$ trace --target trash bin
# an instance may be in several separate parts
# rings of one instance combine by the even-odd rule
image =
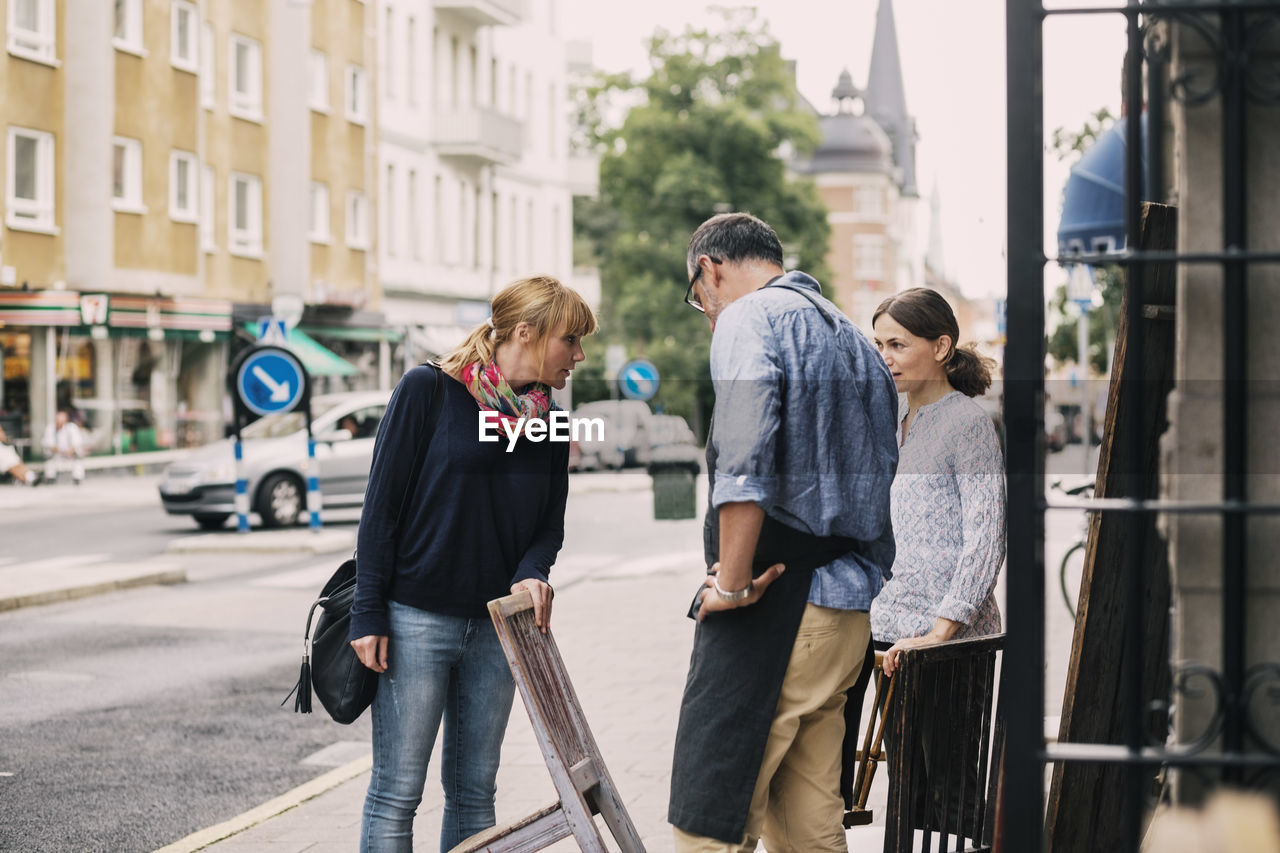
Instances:
[[[658,520],[691,519],[696,517],[696,477],[699,472],[696,448],[690,447],[690,453],[661,453],[656,451],[647,468],[652,480],[654,518]]]

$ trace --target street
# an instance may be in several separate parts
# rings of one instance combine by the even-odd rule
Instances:
[[[188,544],[201,534],[188,519],[165,516],[155,496],[154,477],[83,486],[114,495],[110,500],[66,486],[37,491],[33,506],[16,506],[10,486],[4,490],[5,550],[0,556],[0,572],[40,572],[60,561],[99,565],[154,562],[182,566],[187,583],[120,590],[78,600],[0,612],[0,851],[149,851],[237,815],[368,751],[368,717],[347,728],[332,723],[319,707],[307,717],[279,705],[297,678],[306,609],[343,554],[165,552],[172,543]],[[558,590],[574,589],[578,599],[624,608],[607,582],[688,570],[690,593],[701,574],[701,519],[654,522],[646,474],[573,475],[565,547],[552,578]],[[1056,717],[1071,639],[1069,620],[1056,591],[1057,558],[1078,530],[1078,519],[1050,512],[1046,552],[1047,638],[1051,661],[1046,677],[1046,717]],[[354,533],[356,512],[330,518],[327,527]],[[608,720],[592,720],[596,729],[608,729]],[[670,672],[670,678],[682,684],[684,672]],[[218,538],[238,537],[230,526]]]

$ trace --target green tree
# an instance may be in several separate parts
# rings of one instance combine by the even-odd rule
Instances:
[[[1116,266],[1100,266],[1093,269],[1095,283],[1100,292],[1102,304],[1090,310],[1088,359],[1091,367],[1097,374],[1104,374],[1108,369],[1111,351],[1118,327],[1124,278],[1124,271]],[[1052,331],[1046,336],[1046,353],[1059,362],[1076,362],[1078,358],[1078,334],[1079,312],[1068,298],[1066,283],[1058,286],[1048,305]],[[1117,119],[1105,106],[1090,115],[1079,130],[1070,131],[1063,127],[1056,128],[1051,135],[1051,148],[1060,160],[1079,159]]]
[[[1095,284],[1100,291],[1102,304],[1091,308],[1089,318],[1089,333],[1088,356],[1090,366],[1095,373],[1103,375],[1107,372],[1120,316],[1121,299],[1123,294],[1124,270],[1116,265],[1094,267]],[[1078,334],[1079,312],[1068,298],[1066,285],[1060,285],[1049,303],[1050,315],[1056,318],[1056,324],[1047,337],[1046,353],[1059,362],[1076,362],[1078,358]]]
[[[688,280],[684,255],[690,234],[701,222],[718,211],[749,211],[772,224],[794,264],[822,279],[829,232],[825,211],[812,182],[789,175],[783,154],[807,154],[819,140],[816,117],[804,107],[777,43],[751,9],[722,9],[717,29],[688,29],[678,36],[659,30],[649,41],[650,74],[640,82],[622,74],[603,77],[577,94],[578,148],[600,152],[600,197],[575,206],[575,226],[599,259],[602,283],[602,340],[625,344],[629,355],[650,358],[663,377],[655,405],[688,418],[701,433],[713,398],[707,365],[710,337],[705,319],[682,303]],[[590,391],[575,380],[575,397],[585,401]]]

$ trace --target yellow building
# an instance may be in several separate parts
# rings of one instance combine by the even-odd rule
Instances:
[[[306,5],[283,0],[130,0],[69,4],[64,0],[0,0],[6,47],[0,58],[3,229],[0,233],[0,344],[3,354],[0,417],[11,436],[38,435],[58,407],[71,407],[87,424],[97,453],[188,446],[220,436],[225,413],[224,383],[229,351],[278,296],[288,297],[329,330],[381,324],[373,265],[372,118],[368,28],[373,13],[363,0],[320,0]],[[319,373],[353,376],[338,387],[379,381],[376,362],[363,371],[316,346],[307,348]]]

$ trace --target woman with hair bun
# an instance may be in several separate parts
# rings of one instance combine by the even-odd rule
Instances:
[[[893,675],[901,650],[961,638],[999,633],[1002,623],[993,592],[1005,555],[1005,483],[1002,451],[991,418],[972,398],[985,392],[991,383],[992,362],[968,346],[958,347],[959,327],[950,305],[935,290],[913,287],[882,302],[873,315],[874,340],[899,390],[899,464],[891,490],[891,515],[896,544],[892,575],[872,604],[870,617],[874,646],[885,651],[884,672]],[[959,816],[958,803],[946,803],[943,791],[934,788],[931,820],[938,829],[945,815]],[[938,762],[928,741],[924,745],[926,768]],[[976,790],[976,767],[969,766],[967,790]],[[960,786],[951,786],[951,799],[956,801]],[[962,754],[977,755],[973,748]]]
[[[893,674],[899,650],[956,638],[998,633],[1002,626],[993,591],[1005,552],[1005,488],[1003,460],[998,438],[989,416],[972,398],[985,392],[991,383],[991,362],[968,347],[958,347],[959,326],[948,302],[933,289],[912,288],[883,301],[872,317],[875,343],[890,370],[900,395],[899,465],[891,493],[891,510],[897,549],[891,578],[872,604],[871,621],[874,639],[892,644],[885,655],[885,674]]]
[[[440,842],[442,851],[495,824],[496,776],[515,686],[486,606],[490,600],[526,589],[532,596],[536,624],[545,631],[551,616],[553,594],[548,575],[563,541],[569,444],[529,432],[513,442],[481,440],[479,427],[487,421],[499,432],[517,432],[530,419],[550,420],[552,389],[563,388],[583,354],[580,338],[596,331],[596,318],[582,297],[552,277],[536,276],[508,285],[491,300],[492,315],[439,363],[410,369],[396,387],[379,427],[357,539],[357,584],[351,615],[350,642],[363,664],[381,675],[372,708],[373,769],[363,814],[361,853],[412,853],[414,820],[438,730],[443,723],[441,764],[444,801]],[[427,428],[436,390],[442,396],[434,432]],[[420,468],[413,467],[424,444]]]

